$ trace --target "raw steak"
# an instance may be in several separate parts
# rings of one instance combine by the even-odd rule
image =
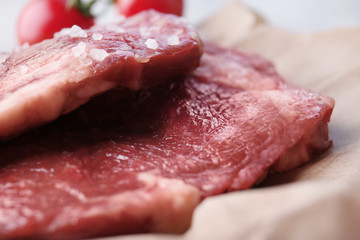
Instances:
[[[76,26],[69,29],[64,29],[53,39],[45,41],[28,48],[24,47],[8,56],[0,53],[0,140],[15,136],[27,129],[54,120],[60,115],[70,112],[86,102],[93,96],[118,86],[128,87],[135,90],[148,87],[159,83],[176,75],[190,72],[198,66],[202,50],[202,45],[194,29],[184,19],[171,15],[160,14],[154,11],[147,11],[139,14],[115,25],[97,26],[85,31]]]
[[[264,177],[268,171],[280,171],[296,167],[330,146],[327,126],[334,104],[333,99],[287,85],[276,73],[271,64],[261,58],[219,48],[208,43],[201,65],[191,76],[144,91],[133,92],[129,90],[118,94],[114,90],[91,101],[72,113],[7,143],[2,143],[0,150],[1,167],[0,178],[0,238],[13,238],[76,239],[88,237],[149,231],[178,233],[186,230],[190,224],[192,212],[198,203],[206,197],[224,192],[249,188]]]

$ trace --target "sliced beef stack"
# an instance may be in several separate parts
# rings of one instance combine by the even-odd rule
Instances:
[[[171,58],[173,50],[163,50],[169,55],[150,54],[155,60],[148,56],[149,48],[155,48],[154,37],[148,37],[147,46],[133,52],[140,54],[144,63],[139,63],[134,56],[128,58],[131,64],[113,63],[113,59],[125,59],[124,54],[112,56],[109,45],[96,45],[96,49],[105,49],[112,57],[107,57],[99,63],[93,59],[89,68],[80,67],[80,71],[91,72],[97,83],[105,76],[111,76],[111,87],[101,87],[101,92],[130,80],[124,85],[136,89],[168,78],[169,74],[177,75],[153,87],[136,91],[130,89],[116,88],[92,99],[87,104],[47,125],[33,130],[13,140],[0,143],[0,238],[57,239],[75,239],[109,235],[145,232],[161,232],[182,233],[189,227],[194,209],[204,198],[225,192],[249,188],[261,180],[271,171],[284,171],[295,167],[307,161],[314,155],[328,148],[332,144],[328,137],[328,125],[334,104],[333,99],[287,84],[276,72],[272,64],[258,57],[223,48],[207,43],[200,65],[194,72],[184,77],[178,74],[190,70],[195,66],[199,56],[199,42],[190,36],[177,39],[172,32],[167,44],[172,46],[187,41],[185,52],[175,51],[186,64],[170,69],[179,58]],[[81,40],[61,37],[54,40],[60,44],[71,43],[65,52],[79,46]],[[117,34],[99,30],[104,38],[113,39]],[[86,85],[78,84],[76,92],[88,91]],[[71,53],[66,61],[81,61]],[[95,41],[87,39],[86,46],[94,46]],[[169,64],[161,72],[158,64]],[[114,73],[127,76],[123,81]],[[156,40],[162,50],[163,40]],[[182,21],[171,17],[165,17],[177,22]],[[121,45],[112,39],[112,45]],[[74,64],[68,63],[69,68],[75,68]],[[153,13],[149,13],[153,16],[164,17]],[[125,26],[133,24],[131,19]],[[106,61],[110,67],[105,67]]]

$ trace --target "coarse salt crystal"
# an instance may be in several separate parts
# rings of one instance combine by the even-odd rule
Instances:
[[[158,44],[156,40],[154,39],[148,39],[145,43],[147,47],[147,48],[151,49],[155,49],[154,50],[158,48]]]
[[[84,42],[80,42],[79,44],[71,49],[72,50],[72,54],[76,57],[78,57],[82,55],[84,52],[85,54],[86,44]]]
[[[54,34],[54,36],[55,38],[68,35],[69,36],[73,38],[86,38],[88,36],[86,32],[80,27],[76,25],[74,25],[70,28],[64,28],[60,31]]]
[[[26,74],[28,71],[28,67],[25,65],[21,65],[20,68],[20,73],[22,74]]]
[[[169,37],[168,40],[168,45],[179,45],[180,41],[178,36],[174,35],[173,35]]]
[[[103,35],[100,33],[94,33],[92,36],[93,40],[98,41],[98,40],[102,40],[103,39]]]
[[[110,55],[104,50],[102,49],[93,49],[90,51],[90,55],[94,60],[98,61],[102,61],[108,56]]]
[[[81,27],[80,27],[76,25],[73,25],[71,29],[69,35],[71,36],[69,37],[76,38],[86,38],[87,36],[86,30],[85,32]]]

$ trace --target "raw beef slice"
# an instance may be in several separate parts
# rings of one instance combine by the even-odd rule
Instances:
[[[27,48],[23,48],[9,56],[0,53],[0,139],[9,138],[19,134],[28,129],[56,119],[60,115],[70,112],[86,102],[94,95],[104,92],[117,86],[128,87],[135,90],[148,87],[159,83],[176,75],[187,73],[195,69],[198,65],[202,50],[202,45],[194,29],[184,19],[171,15],[167,15],[148,10],[115,25],[96,26],[89,30],[83,30],[77,26],[59,31],[54,39],[47,40]]]
[[[64,116],[52,123],[1,145],[0,150],[1,169],[0,174],[0,239],[20,238],[69,239],[140,232],[183,232],[189,227],[193,210],[202,199],[223,192],[249,188],[262,179],[270,171],[281,171],[296,167],[330,146],[327,126],[334,104],[332,99],[306,90],[293,87],[285,83],[277,74],[271,64],[261,58],[219,48],[208,43],[200,67],[186,79],[179,79],[170,84],[166,83],[148,90],[135,92],[129,91],[120,95],[114,90],[91,101],[69,115]]]

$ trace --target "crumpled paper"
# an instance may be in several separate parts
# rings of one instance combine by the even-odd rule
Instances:
[[[290,83],[331,96],[335,99],[336,104],[330,125],[330,136],[334,142],[333,147],[322,155],[301,167],[285,173],[269,175],[260,186],[250,190],[240,191],[209,198],[200,204],[195,212],[191,229],[182,235],[145,234],[105,238],[115,240],[153,240],[157,239],[188,240],[244,239],[249,240],[310,240],[315,239],[338,240],[342,239],[351,240],[360,239],[360,94],[360,28],[344,29],[313,34],[297,34],[275,28],[266,24],[261,18],[237,2],[233,2],[199,27],[202,36],[221,45],[260,55],[272,61],[280,73]]]

